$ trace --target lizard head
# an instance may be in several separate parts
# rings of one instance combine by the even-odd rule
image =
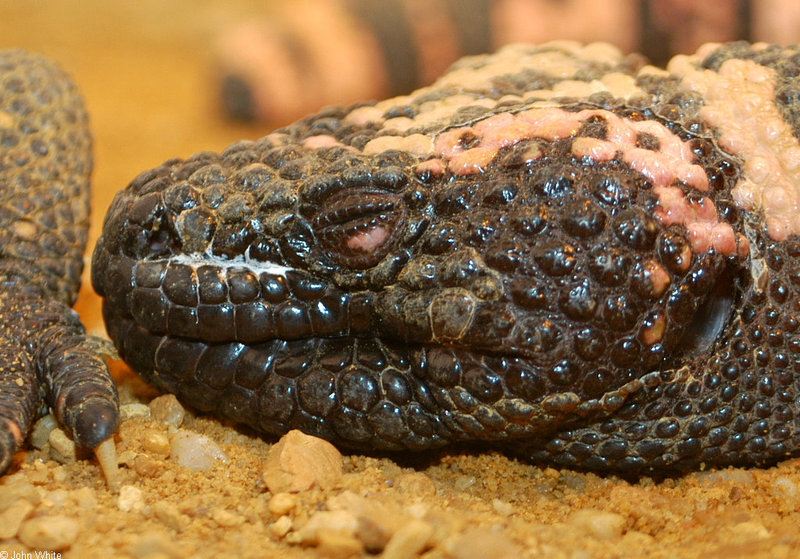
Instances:
[[[674,126],[645,107],[603,107],[577,103],[570,106],[526,106],[472,113],[468,121],[410,141],[409,136],[377,137],[357,151],[331,134],[312,133],[333,116],[309,118],[305,137],[289,138],[280,131],[256,142],[238,142],[221,154],[203,153],[187,161],[172,161],[139,177],[109,214],[105,233],[136,266],[133,314],[158,329],[183,327],[182,335],[254,341],[278,337],[369,335],[406,342],[468,348],[487,354],[530,358],[557,384],[568,385],[583,377],[586,394],[601,394],[613,381],[636,376],[712,344],[730,316],[749,250],[730,191],[738,176],[736,166],[707,137]],[[204,303],[218,310],[201,314]],[[352,135],[370,128],[353,127]]]

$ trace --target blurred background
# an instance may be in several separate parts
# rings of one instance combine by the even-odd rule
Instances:
[[[255,0],[80,0],[0,0],[0,48],[21,47],[43,53],[55,60],[73,76],[86,99],[94,138],[94,158],[92,220],[89,243],[92,248],[101,228],[103,216],[114,195],[139,173],[171,157],[187,156],[202,150],[219,150],[236,139],[262,135],[268,128],[266,124],[245,125],[229,120],[220,109],[211,62],[214,51],[214,36],[224,27],[263,11],[263,3]],[[77,307],[90,331],[103,333],[99,300],[90,289],[86,265],[83,286]]]
[[[102,217],[114,194],[140,172],[172,157],[185,157],[202,150],[219,150],[239,138],[256,137],[329,103],[344,103],[402,93],[430,82],[461,55],[485,52],[514,41],[542,42],[553,39],[608,40],[626,51],[640,51],[661,65],[675,52],[691,53],[703,42],[742,39],[788,43],[800,40],[800,3],[795,0],[576,0],[167,0],[0,0],[0,48],[22,47],[44,53],[60,63],[73,76],[86,97],[95,141],[93,219],[90,240],[92,246],[100,230]],[[99,303],[86,282],[78,307],[91,329],[100,332]]]

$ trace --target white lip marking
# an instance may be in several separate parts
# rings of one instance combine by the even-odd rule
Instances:
[[[270,262],[265,262],[254,260],[249,257],[249,248],[247,254],[231,258],[224,258],[209,254],[179,254],[168,259],[169,262],[177,264],[189,266],[195,269],[206,265],[218,267],[225,270],[232,268],[245,268],[257,275],[264,273],[286,277],[287,272],[294,270],[294,268],[289,267]]]

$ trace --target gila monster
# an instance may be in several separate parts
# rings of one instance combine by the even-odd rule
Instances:
[[[256,140],[238,141],[223,151],[170,160],[139,175],[113,202],[93,257],[93,284],[103,299],[106,325],[123,358],[148,381],[195,407],[271,435],[297,428],[348,448],[416,451],[467,440],[497,444],[537,462],[587,469],[625,472],[678,471],[707,466],[768,464],[800,453],[800,315],[800,215],[797,210],[800,179],[800,48],[760,44],[710,44],[659,69],[608,45],[559,42],[539,46],[511,45],[494,54],[463,58],[431,86],[381,102],[329,108]]]
[[[417,451],[461,441],[480,441],[516,452],[533,461],[584,469],[638,473],[730,465],[765,465],[800,453],[798,384],[800,255],[796,184],[800,184],[799,47],[738,43],[705,46],[658,69],[609,45],[560,42],[538,46],[512,45],[492,55],[464,58],[433,85],[383,102],[329,108],[259,139],[166,162],[139,175],[112,203],[92,260],[92,283],[102,298],[107,328],[121,355],[142,377],[194,407],[274,435],[296,427],[347,448]]]

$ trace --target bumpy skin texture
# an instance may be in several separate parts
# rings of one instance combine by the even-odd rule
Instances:
[[[171,160],[137,177],[113,202],[93,259],[93,284],[104,300],[107,329],[125,360],[149,381],[193,406],[276,435],[296,427],[353,449],[419,450],[465,440],[493,441],[536,461],[581,468],[639,473],[654,470],[673,472],[704,466],[767,464],[800,453],[798,382],[800,249],[793,223],[793,149],[798,148],[795,106],[800,60],[796,49],[740,44],[706,47],[660,71],[604,45],[558,43],[539,47],[511,46],[494,55],[464,59],[431,87],[384,102],[325,110],[256,141],[240,141],[221,152]],[[776,191],[770,168],[777,168],[790,186]]]
[[[89,216],[89,177],[92,169],[91,144],[86,113],[79,93],[64,73],[42,57],[17,50],[0,52],[0,310],[0,473],[6,469],[43,403],[51,407],[64,427],[81,446],[94,447],[115,432],[118,414],[117,392],[103,361],[87,338],[76,313],[70,308],[78,294]]]

